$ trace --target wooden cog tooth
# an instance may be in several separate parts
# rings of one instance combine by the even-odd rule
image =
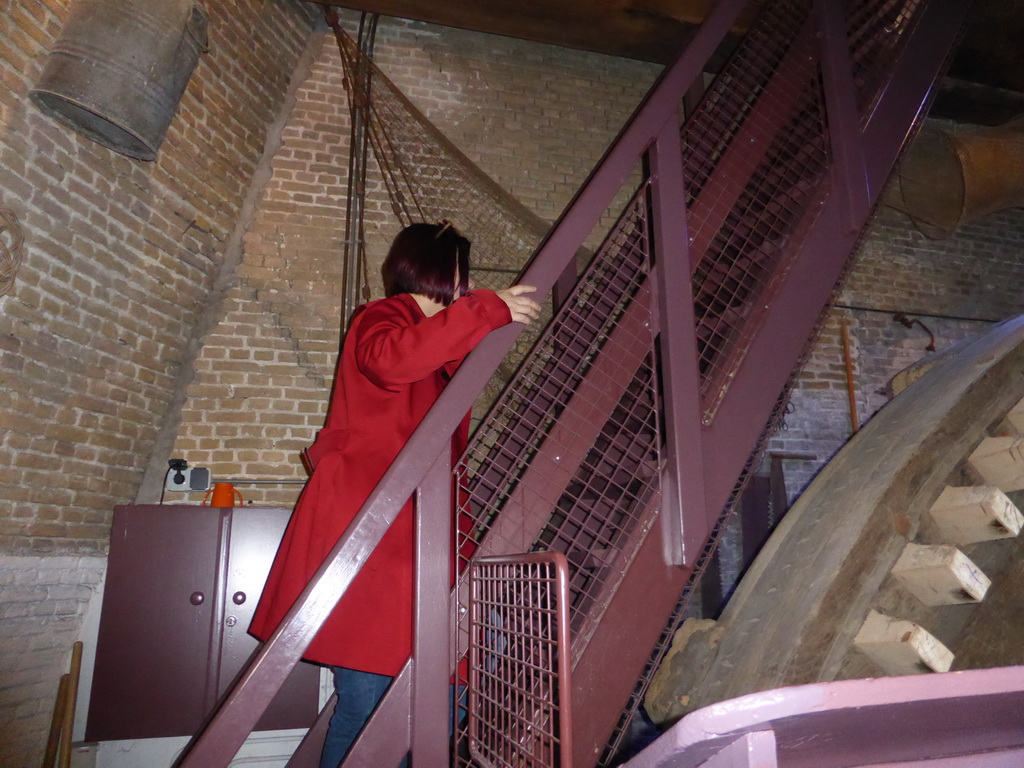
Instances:
[[[1024,523],[1024,517],[1014,504],[999,488],[991,486],[979,486],[959,487],[947,486],[929,510],[944,540],[960,545],[1013,537],[1018,535]]]
[[[891,572],[923,605],[933,606],[980,602],[984,597],[991,583],[982,570],[957,548],[951,545],[922,545],[909,542]]]
[[[1024,437],[986,437],[968,459],[968,463],[984,480],[986,484],[995,486],[1004,491],[1010,491],[1024,489]]]
[[[912,622],[887,616],[872,609],[854,640],[854,645],[888,675],[902,675],[949,671],[955,656],[941,642],[922,627]]]

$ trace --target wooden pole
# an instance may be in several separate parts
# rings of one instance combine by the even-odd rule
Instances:
[[[70,768],[71,750],[78,689],[83,649],[82,641],[76,641],[73,645],[70,671],[68,677],[68,683],[66,687],[60,735],[60,745],[58,759],[58,768]]]
[[[48,739],[42,763],[42,768],[54,768],[65,712],[67,687],[69,683],[69,675],[65,673],[60,677]]]

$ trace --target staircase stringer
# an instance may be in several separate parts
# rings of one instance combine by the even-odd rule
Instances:
[[[780,255],[772,263],[773,273],[747,297],[748,321],[718,351],[726,361],[710,360],[728,374],[712,389],[714,370],[694,367],[694,328],[711,324],[710,312],[694,320],[683,281],[669,273],[680,264],[693,263],[699,275],[717,231],[699,241],[686,227],[692,214],[681,220],[684,184],[672,180],[678,141],[660,132],[649,149],[654,270],[658,308],[656,348],[660,357],[665,411],[664,459],[661,492],[640,524],[644,534],[639,555],[630,557],[618,580],[589,600],[600,619],[573,623],[589,627],[574,640],[574,765],[592,766],[626,694],[634,684],[681,591],[744,470],[790,374],[833,291],[888,174],[919,117],[956,36],[967,4],[940,1],[926,6],[911,2],[901,45],[889,45],[891,76],[877,80],[878,98],[866,98],[849,70],[852,55],[837,55],[840,5],[821,1],[793,26],[804,41],[811,23],[815,48],[802,54],[813,66],[801,68],[788,49],[779,70],[804,78],[816,94],[796,94],[788,82],[784,102],[797,113],[816,107],[822,111],[822,163],[798,165],[794,181],[809,188],[794,196],[801,206],[786,222]],[[533,537],[537,516],[565,499],[548,486],[537,509],[521,510],[507,501],[530,493],[519,488],[493,501],[478,497],[479,506],[492,505],[505,529],[530,519],[518,548],[552,546],[553,537]],[[748,117],[768,113],[771,129],[754,137],[784,143],[792,118],[760,108],[773,97],[775,84],[770,77],[757,98],[744,103]],[[550,448],[541,440],[512,450],[529,457],[528,467],[548,464],[545,479],[571,490],[568,482],[552,478],[564,454],[559,441]],[[760,164],[773,148],[750,151],[734,142],[749,138],[741,126],[732,143],[718,153],[734,169]],[[578,572],[599,558],[573,555],[580,538],[576,532],[563,538]],[[728,206],[737,205],[744,183],[718,184],[731,190]],[[534,397],[561,404],[562,397],[537,385]],[[871,106],[864,120],[849,120],[861,98]],[[571,399],[550,411],[561,418],[579,408]],[[505,432],[514,445],[526,436],[514,425]],[[695,289],[706,289],[716,276],[708,271],[708,280],[693,283]],[[733,214],[718,210],[715,230]],[[502,551],[491,538],[481,542],[489,551]],[[708,342],[699,351],[707,359]],[[717,199],[703,207],[714,210]]]
[[[892,68],[891,77],[879,84],[879,93],[861,127],[832,145],[843,144],[845,157],[835,159],[816,206],[820,208],[764,315],[713,422],[701,432],[707,530],[713,530],[734,493],[736,484],[791,372],[777,365],[778,360],[800,360],[804,347],[860,239],[869,216],[908,139],[913,136],[933,95],[936,79],[944,71],[970,3],[940,0],[927,4]],[[600,632],[574,667],[574,687],[606,692],[595,698],[593,709],[581,713],[586,698],[574,691],[575,722],[594,725],[589,734],[575,734],[575,766],[594,765],[592,756],[607,730],[613,710],[607,691],[627,689],[631,672],[641,681],[633,702],[642,694],[644,666],[649,660],[639,651],[631,654],[628,649],[641,647],[640,636],[656,639],[665,627],[635,614],[635,600],[642,598],[665,606],[670,592],[680,595],[693,574],[693,562],[682,568],[670,568],[653,556],[659,547],[651,545],[648,557],[638,557],[604,616]],[[839,115],[849,115],[847,93],[831,101]],[[822,32],[823,57],[834,57],[826,49],[835,42]],[[849,132],[850,122],[841,122],[838,128],[830,118],[829,131]],[[678,603],[669,614],[681,621],[681,607]],[[620,714],[619,729],[627,724],[629,711]],[[825,88],[839,88],[826,77]],[[629,632],[630,642],[623,642],[623,632]]]
[[[705,253],[690,253],[689,242],[697,227],[685,214],[689,199],[698,198],[688,153],[681,176],[674,166],[692,147],[679,144],[678,107],[745,4],[739,0],[721,0],[677,62],[667,70],[539,248],[521,279],[546,294],[559,279],[610,203],[641,162],[650,165],[651,207],[644,231],[628,231],[626,241],[646,237],[652,241],[653,306],[651,353],[657,355],[661,377],[661,434],[654,429],[663,489],[645,502],[640,536],[622,536],[632,550],[627,557],[606,551],[591,551],[577,569],[608,567],[612,562],[622,573],[590,601],[600,615],[582,648],[574,649],[575,765],[593,766],[670,610],[694,564],[694,558],[724,505],[856,239],[844,195],[829,196],[831,177],[801,185],[785,200],[802,205],[787,224],[782,243],[765,243],[779,252],[773,276],[755,292],[744,292],[745,315],[729,305],[720,310],[713,297],[694,312],[684,269],[696,271],[695,288],[734,281],[737,264],[711,263]],[[308,644],[409,497],[423,482],[432,466],[447,453],[451,434],[514,342],[519,328],[507,327],[492,333],[467,359],[294,606],[177,765],[210,768],[228,764]],[[907,40],[865,126],[828,124],[829,131],[854,131],[845,147],[863,147],[866,193],[873,202],[940,68],[964,13],[962,0],[931,0]],[[412,685],[401,686],[403,703],[385,705],[390,721],[376,717],[364,735],[362,755],[372,754],[374,741],[402,751],[395,738],[418,743],[409,690],[416,690],[417,669],[448,663],[446,648],[411,663]],[[644,398],[647,384],[626,384],[611,414],[592,416],[630,424],[632,404]],[[603,431],[582,463],[623,451],[618,442],[623,435]],[[641,450],[626,458],[642,472],[650,471],[650,458]],[[838,0],[818,0],[823,13],[840,14]],[[768,152],[794,152],[783,134]],[[717,107],[709,96],[688,125]],[[750,102],[771,95],[771,72],[760,79],[768,83]],[[773,201],[745,200],[744,204],[771,208]],[[556,402],[552,411],[556,419],[569,405]],[[713,121],[704,138],[719,141]],[[829,43],[824,27],[819,30],[819,45]],[[629,484],[620,487],[619,497],[629,497]],[[657,603],[658,611],[637,609]],[[750,173],[779,173],[771,168]]]

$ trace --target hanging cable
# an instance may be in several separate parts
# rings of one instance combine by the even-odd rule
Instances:
[[[363,55],[357,58],[354,71],[346,66],[346,75],[350,80],[350,91],[352,95],[350,141],[346,197],[346,210],[342,299],[342,333],[346,330],[348,321],[357,305],[370,299],[369,279],[366,264],[364,213],[368,139],[371,132],[369,124],[370,83],[368,66],[361,63],[372,58],[378,15],[365,13],[361,14],[358,36],[358,46]],[[333,7],[327,7],[324,18],[340,39],[340,21]]]

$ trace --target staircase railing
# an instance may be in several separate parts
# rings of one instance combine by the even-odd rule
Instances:
[[[677,61],[667,69],[537,251],[521,280],[547,293],[573,276],[573,258],[615,199],[628,198],[625,211],[513,383],[479,431],[460,467],[469,495],[461,510],[475,521],[459,549],[494,555],[549,547],[566,553],[572,572],[574,765],[594,765],[714,529],[840,276],[891,168],[918,120],[967,10],[965,0],[779,0],[769,3],[705,93],[703,71],[743,10],[745,0],[720,0]],[[447,685],[453,649],[446,629],[459,607],[449,599],[446,543],[428,539],[450,519],[449,437],[517,337],[518,327],[494,331],[467,359],[288,615],[178,763],[184,767],[227,766],[284,679],[411,494],[418,493],[420,544],[432,557],[419,559],[417,639],[410,659],[345,765],[388,767],[410,749],[421,767],[447,764]],[[679,130],[680,104],[696,104]]]

